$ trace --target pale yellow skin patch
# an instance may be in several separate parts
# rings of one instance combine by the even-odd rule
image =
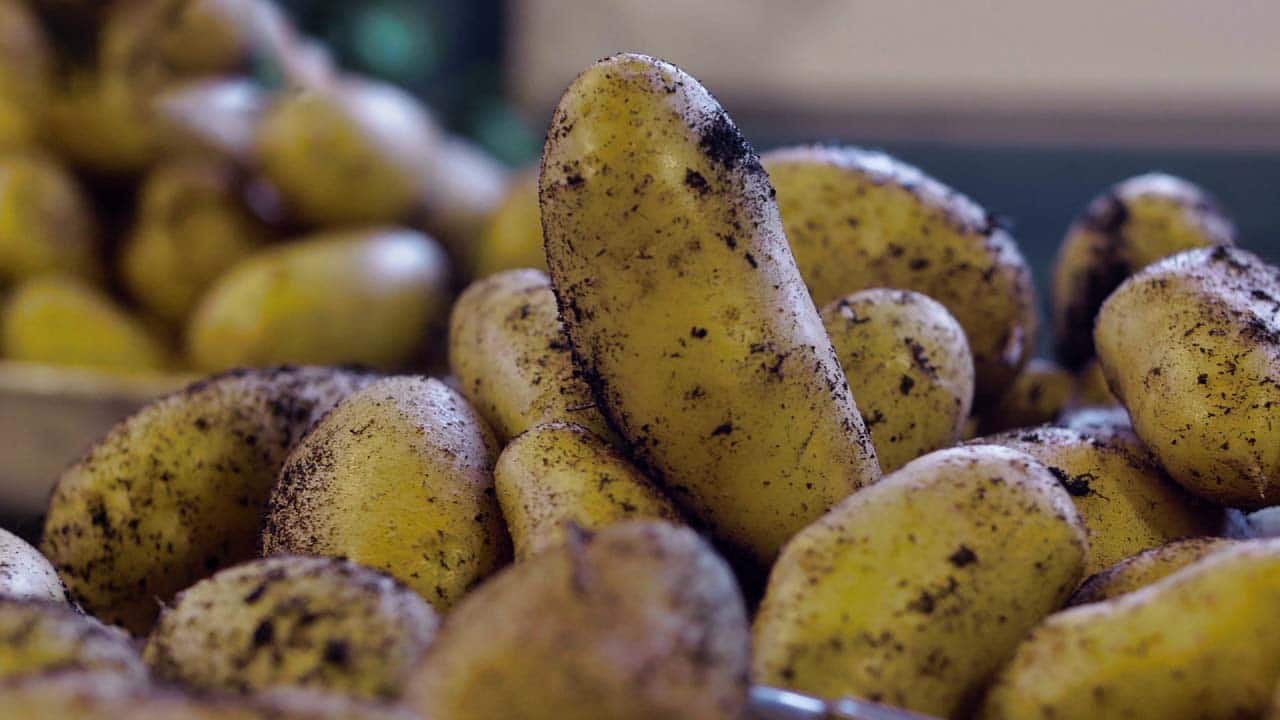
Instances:
[[[475,277],[482,278],[505,270],[528,268],[545,270],[547,266],[538,197],[538,173],[535,167],[518,174],[508,185],[504,198],[491,216],[477,247],[474,270]]]
[[[1146,550],[1123,560],[1089,577],[1073,595],[1069,604],[1077,605],[1105,601],[1150,585],[1216,552],[1234,546],[1237,541],[1220,537],[1199,537],[1180,540]]]

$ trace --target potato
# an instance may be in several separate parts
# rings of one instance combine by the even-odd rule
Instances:
[[[1119,182],[1094,199],[1070,228],[1055,261],[1052,288],[1052,314],[1057,357],[1070,369],[1082,368],[1094,355],[1093,326],[1098,311],[1107,296],[1132,274],[1161,258],[1192,248],[1234,244],[1236,231],[1229,217],[1203,189],[1183,179],[1161,173],[1149,173]]]
[[[199,688],[245,692],[253,692],[275,687],[309,687],[366,698],[395,698],[401,694],[405,680],[433,638],[439,621],[433,609],[417,594],[381,573],[343,560],[283,556],[255,561],[225,569],[179,593],[172,608],[164,610],[145,648],[144,659],[158,677]]]
[[[0,308],[0,355],[17,361],[83,366],[125,371],[153,371],[172,365],[171,353],[161,338],[139,318],[132,316],[108,295],[82,280],[73,277],[52,275],[31,279],[17,286]]]
[[[267,239],[267,230],[249,211],[240,198],[235,172],[229,163],[191,157],[171,160],[152,169],[143,185],[138,219],[121,251],[120,263],[124,282],[130,294],[154,316],[173,322],[184,320],[210,285],[237,262],[247,256]]]
[[[97,245],[97,233],[91,209],[80,186],[64,168],[49,157],[36,153],[14,152],[0,156],[0,286],[51,272],[62,272],[94,280],[102,275]]]
[[[0,598],[25,599],[36,599],[65,603],[69,602],[66,590],[56,571],[46,558],[34,547],[21,538],[0,528]]]
[[[1095,334],[1098,352],[1108,383],[1129,411],[1135,430],[1175,480],[1197,494],[1229,506],[1252,509],[1280,503],[1280,423],[1275,423],[1275,406],[1280,406],[1280,323],[1275,312],[1280,305],[1280,271],[1242,250],[1222,247],[1189,251],[1153,264],[1129,279],[1107,300],[1099,314]]]
[[[262,366],[282,363],[363,364],[390,369],[406,365],[426,344],[433,326],[443,321],[448,310],[449,270],[445,252],[429,236],[403,229],[339,231],[311,236],[284,246],[266,249],[240,262],[212,286],[194,310],[188,329],[187,343],[192,362],[200,369],[215,370],[244,365]]]
[[[264,174],[277,185],[292,210],[302,221],[323,225],[401,222],[413,212],[423,196],[423,168],[429,165],[440,139],[434,120],[415,98],[399,88],[378,82],[344,78],[323,89],[288,90],[277,98],[259,127],[255,145]]]
[[[137,634],[146,634],[158,613],[160,602],[221,568],[253,557],[264,505],[287,453],[302,434],[342,396],[372,381],[365,373],[314,368],[288,368],[272,370],[236,371],[193,384],[180,392],[152,403],[118,425],[59,479],[49,505],[41,549],[59,571],[74,600],[105,621],[120,624]]]
[[[474,142],[459,136],[448,136],[441,144],[433,161],[427,166],[422,203],[423,225],[445,244],[458,267],[463,268],[472,277],[476,257],[491,216],[503,201],[509,181],[509,172],[503,164]],[[536,209],[536,179],[529,191]],[[542,257],[540,225],[538,252]]]
[[[744,604],[729,568],[694,531],[655,521],[630,521],[593,534],[581,532],[567,544],[510,567],[467,597],[447,618],[439,636],[407,690],[408,705],[432,720],[498,720],[518,716],[524,720],[650,720],[738,719],[742,716],[746,699],[749,640]]]
[[[247,65],[254,40],[251,23],[253,9],[251,0],[132,0],[112,3],[104,18],[98,41],[98,65],[105,72],[126,75],[146,83],[161,83],[183,76],[232,74]]]
[[[463,393],[504,442],[539,424],[556,421],[573,422],[606,439],[616,440],[581,373],[575,365],[548,276],[539,270],[527,269],[506,271],[475,282],[457,299],[451,315],[449,360]]]
[[[1073,375],[1052,361],[1035,358],[1026,365],[993,406],[983,411],[979,422],[984,435],[1012,429],[1030,427],[1052,422],[1075,401],[1076,381]]]
[[[522,560],[565,543],[570,535],[581,530],[597,530],[627,519],[645,517],[680,522],[680,515],[669,499],[638,470],[607,443],[581,426],[564,423],[550,423],[537,426],[515,438],[503,451],[495,468],[495,486],[500,506],[512,538],[517,560]]]
[[[753,680],[833,699],[850,695],[944,717],[964,717],[990,679],[1032,626],[1061,606],[1082,577],[1087,545],[1084,528],[1071,500],[1046,467],[1024,454],[994,445],[941,450],[913,461],[875,485],[859,491],[791,540],[774,566],[753,630]]]
[[[1076,386],[1072,404],[1079,406],[1088,406],[1105,407],[1118,405],[1119,402],[1108,386],[1100,364],[1095,357],[1086,364],[1076,375]]]
[[[818,305],[823,305],[852,292],[872,287],[891,287],[919,291],[946,306],[965,330],[975,365],[977,406],[986,407],[1010,383],[1034,349],[1037,320],[1032,275],[1013,238],[974,202],[909,165],[887,155],[850,147],[805,146],[777,149],[761,158],[774,184],[785,228],[802,275]]]
[[[1149,549],[1127,558],[1088,578],[1074,593],[1069,604],[1076,605],[1105,601],[1150,585],[1215,552],[1236,545],[1236,540],[1216,537],[1198,537],[1176,541]]]
[[[1132,424],[1125,407],[1118,405],[1108,406],[1083,406],[1067,410],[1059,418],[1058,425],[1071,430],[1087,431],[1099,429],[1108,430],[1115,428],[1120,428],[1132,430]]]
[[[821,308],[822,317],[866,426],[870,431],[883,472],[890,472],[919,456],[957,443],[970,412],[974,390],[973,358],[962,328],[946,308],[924,295],[906,290],[872,289],[855,293]]]
[[[47,101],[53,72],[53,59],[48,42],[39,20],[23,0],[0,0],[0,150],[30,145],[38,138],[44,105]]]
[[[625,439],[642,469],[732,550],[767,564],[787,539],[855,489],[879,479],[876,456],[817,310],[809,299],[783,231],[767,175],[728,115],[697,81],[673,65],[643,55],[621,54],[598,62],[577,78],[561,99],[548,134],[540,182],[541,209],[551,276],[575,355],[607,417]]]
[[[1160,718],[1164,720],[1259,717],[1266,711],[1280,670],[1280,615],[1274,611],[1280,601],[1280,541],[1257,541],[1220,551],[1146,588],[1108,601],[1073,608],[1052,616],[1025,640],[991,689],[980,717],[986,720],[1051,718],[1055,720],[1129,718]]]
[[[493,212],[476,248],[473,271],[474,278],[482,278],[507,270],[526,268],[545,270],[547,266],[539,204],[538,173],[535,169],[529,169],[516,176],[508,183],[503,200]]]
[[[137,79],[126,74],[108,73],[73,68],[52,97],[47,112],[45,133],[52,148],[69,162],[99,174],[111,176],[131,175],[141,172],[158,158],[171,139],[153,112],[151,106],[152,90],[133,82]]]
[[[1006,433],[979,439],[975,443],[1000,445],[1026,453],[1047,466],[1072,499],[1084,523],[1089,540],[1085,575],[1100,572],[1129,556],[1179,539],[1216,533],[1224,526],[1223,510],[1203,502],[1183,490],[1167,476],[1146,447],[1131,430],[1119,428],[1080,431],[1045,427]]]
[[[373,384],[341,401],[298,446],[285,464],[269,502],[262,538],[263,553],[338,556],[387,572],[418,592],[440,611],[448,610],[465,592],[509,560],[510,542],[494,492],[492,470],[498,449],[490,430],[461,396],[433,378],[392,377]]]
[[[33,599],[0,598],[0,678],[42,674],[56,670],[100,671],[133,680],[146,678],[146,670],[135,646],[126,634],[115,628],[107,627],[93,618],[82,614],[65,603]]]

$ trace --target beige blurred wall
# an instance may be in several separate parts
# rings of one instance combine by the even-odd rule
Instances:
[[[1076,0],[1053,2],[1038,0],[927,1],[807,0],[768,2],[759,0],[511,0],[511,89],[532,112],[544,112],[574,75],[594,59],[622,49],[642,50],[678,62],[708,85],[732,111],[792,124],[801,132],[846,131],[933,137],[984,137],[1025,139],[1092,139],[1213,145],[1280,145],[1280,0]]]

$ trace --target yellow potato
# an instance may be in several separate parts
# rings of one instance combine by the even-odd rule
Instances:
[[[168,81],[174,77],[234,73],[247,64],[254,39],[251,34],[253,5],[252,0],[132,0],[112,3],[103,20],[98,41],[99,67],[105,72],[130,76],[137,82],[151,83]]]
[[[13,153],[0,155],[0,286],[48,272],[63,272],[91,279],[102,275],[97,244],[97,233],[90,206],[81,188],[72,176],[54,160],[39,153]]]
[[[582,530],[597,530],[627,519],[645,517],[680,522],[680,515],[669,499],[638,470],[607,443],[580,426],[563,423],[551,423],[537,426],[515,438],[503,451],[495,468],[495,487],[504,518],[511,533],[517,559],[522,560],[565,543],[572,533]]]
[[[491,431],[461,396],[433,378],[395,377],[384,379],[346,398],[326,416],[287,459],[270,499],[262,539],[263,553],[338,556],[387,572],[418,592],[440,611],[447,610],[473,586],[509,560],[510,542],[494,492],[492,470],[497,452]]]
[[[890,472],[919,456],[957,443],[970,412],[974,390],[973,359],[963,330],[946,308],[924,295],[906,290],[872,289],[855,293],[825,306],[820,312],[873,442],[883,471]]]
[[[147,371],[163,369],[171,364],[170,352],[162,340],[139,318],[132,316],[103,292],[79,279],[67,276],[44,276],[29,280],[16,287],[0,308],[0,355],[18,361],[95,367],[125,371]]]
[[[38,137],[45,104],[48,100],[49,88],[52,79],[53,59],[48,42],[39,20],[22,0],[0,0],[0,150],[32,144]]]
[[[448,136],[440,146],[434,161],[427,166],[422,210],[424,226],[445,244],[458,267],[465,269],[470,277],[474,276],[475,260],[491,216],[502,203],[509,180],[509,172],[506,167],[475,143],[458,136]],[[531,193],[535,207],[537,201],[535,180]],[[539,254],[541,249],[539,227]]]
[[[73,69],[50,101],[45,131],[51,146],[70,163],[107,175],[130,175],[140,172],[157,159],[170,139],[153,113],[151,106],[151,90],[135,84],[129,75]]]
[[[442,322],[448,311],[449,269],[445,253],[433,239],[407,229],[328,232],[259,252],[240,262],[211,287],[194,310],[188,329],[187,344],[191,360],[199,369],[216,370],[245,365],[262,366],[284,363],[359,364],[393,369],[408,364],[428,342],[432,327]]]
[[[0,598],[0,678],[42,674],[57,670],[99,671],[139,681],[147,676],[137,649],[126,634],[115,628],[108,627],[62,602],[28,599]]]
[[[875,485],[859,491],[791,540],[774,566],[753,630],[753,680],[833,699],[852,696],[946,717],[962,717],[1027,632],[1066,600],[1081,578],[1087,545],[1081,521],[1069,497],[1045,467],[1025,454],[997,446],[975,446],[939,451],[913,461]]]
[[[1073,375],[1051,361],[1035,358],[1026,365],[993,406],[983,411],[980,418],[982,433],[987,434],[1018,428],[1030,427],[1052,422],[1075,401],[1076,381]]]
[[[979,717],[988,720],[1159,718],[1166,720],[1192,720],[1260,717],[1267,709],[1280,671],[1280,615],[1274,611],[1280,601],[1280,541],[1250,542],[1213,554],[1146,588],[1103,602],[1076,607],[1051,617],[1031,634],[996,680]]]
[[[493,212],[476,248],[473,271],[474,278],[482,278],[507,270],[526,268],[545,270],[547,266],[539,204],[538,185],[539,172],[530,168],[516,176],[508,183],[503,200]]]
[[[0,598],[25,599],[35,599],[65,603],[69,602],[65,588],[55,569],[38,550],[19,537],[0,528]]]
[[[615,439],[580,371],[575,366],[549,278],[541,271],[528,269],[505,271],[473,283],[454,303],[450,331],[450,365],[464,394],[504,442],[537,425],[558,420],[575,423],[606,439]]]
[[[277,687],[307,687],[367,698],[394,698],[400,696],[405,681],[435,635],[438,619],[431,607],[414,592],[376,571],[342,560],[283,556],[255,561],[223,570],[179,593],[172,608],[165,609],[147,643],[144,658],[158,677],[199,688],[251,692]]]
[[[975,361],[977,406],[986,407],[1012,381],[1035,347],[1036,315],[1032,275],[1013,238],[974,202],[909,165],[887,155],[850,147],[803,146],[774,150],[761,158],[777,190],[777,201],[799,268],[816,302],[822,305],[853,292],[872,287],[891,287],[919,291],[946,306],[964,328]]]
[[[1149,451],[1131,430],[1119,428],[1078,431],[1062,428],[1044,427],[1005,433],[973,441],[1005,446],[1028,454],[1047,466],[1072,498],[1085,525],[1090,544],[1084,572],[1088,575],[1105,570],[1128,556],[1180,539],[1216,533],[1224,526],[1223,511],[1188,494],[1165,474]]]
[[[1098,353],[1109,384],[1127,408],[1136,431],[1173,478],[1193,492],[1220,503],[1250,510],[1280,503],[1280,423],[1274,422],[1280,401],[1280,271],[1247,252],[1223,247],[1187,251],[1149,266],[1126,281],[1102,306],[1095,331]]]
[[[1094,356],[1093,330],[1095,318],[1104,300],[1129,276],[1158,259],[1192,248],[1234,244],[1236,232],[1232,221],[1204,190],[1186,180],[1161,173],[1151,173],[1122,180],[1094,199],[1069,230],[1055,261],[1052,289],[1052,310],[1057,355],[1069,368],[1078,369]]]
[[[1088,578],[1074,593],[1069,604],[1076,605],[1099,602],[1117,597],[1150,585],[1213,553],[1235,545],[1235,540],[1216,537],[1198,537],[1173,542],[1149,549],[1127,558]]]
[[[598,62],[577,78],[561,99],[548,134],[540,183],[541,208],[551,275],[571,343],[596,398],[642,468],[727,546],[763,562],[771,561],[786,540],[854,490],[879,478],[877,458],[815,306],[810,300],[787,243],[768,178],[750,146],[707,90],[677,67],[644,55],[622,54]]]
[[[512,566],[475,591],[447,617],[441,633],[407,690],[408,705],[432,720],[482,720],[517,717],[523,720],[736,720],[744,714],[750,641],[742,599],[728,565],[693,531],[660,522],[634,521],[613,526],[595,534],[582,534],[568,544]]]
[[[136,634],[146,634],[159,611],[159,603],[219,569],[253,557],[264,506],[285,457],[298,438],[341,397],[373,379],[362,373],[314,368],[289,368],[275,370],[237,371],[202,381],[149,405],[121,423],[58,479],[46,518],[41,549],[58,570],[74,600],[105,621],[122,625]]]

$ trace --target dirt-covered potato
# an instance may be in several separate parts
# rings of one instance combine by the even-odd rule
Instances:
[[[1225,523],[1222,510],[1189,494],[1167,476],[1133,431],[1121,428],[1078,431],[1063,428],[1043,427],[1014,431],[975,440],[974,443],[1000,445],[1026,453],[1046,465],[1073,500],[1084,523],[1090,544],[1084,572],[1088,575],[1100,572],[1129,556],[1180,539],[1218,533]]]
[[[386,368],[404,367],[428,342],[432,329],[448,315],[450,265],[443,250],[432,238],[408,229],[331,231],[260,251],[237,264],[210,288],[194,310],[188,329],[187,343],[191,361],[202,370],[218,370],[240,366],[262,366],[282,363],[362,364]]]
[[[472,587],[510,559],[510,542],[494,492],[492,470],[498,450],[491,432],[463,397],[435,379],[395,377],[382,380],[344,399],[309,433],[285,463],[269,502],[262,538],[263,554],[298,554],[342,557],[387,572],[421,594],[440,611],[447,610]]]
[[[1155,263],[1127,280],[1102,306],[1095,331],[1098,353],[1109,384],[1129,411],[1135,430],[1177,482],[1198,494],[1223,504],[1251,510],[1280,502],[1280,423],[1275,422],[1280,392],[1280,269],[1267,265],[1254,255],[1231,247],[1192,250]]]
[[[975,363],[977,406],[988,405],[1017,374],[1035,347],[1036,311],[1031,272],[1012,237],[974,202],[915,168],[885,154],[849,147],[806,146],[777,149],[761,158],[777,191],[778,204],[797,263],[815,301],[821,306],[855,291],[873,287],[891,287],[918,291],[945,305],[964,328]]]
[[[511,535],[517,559],[523,559],[563,544],[572,534],[581,530],[595,531],[627,519],[645,517],[680,523],[680,515],[670,500],[636,468],[605,441],[581,426],[564,423],[551,423],[537,426],[518,436],[504,449],[495,468],[495,485],[503,516]]]
[[[275,687],[307,687],[367,698],[396,698],[402,693],[404,682],[434,636],[439,621],[433,609],[419,595],[380,572],[343,560],[281,556],[251,562],[223,570],[178,594],[172,607],[163,612],[145,647],[144,658],[157,677],[204,689],[253,692]]]
[[[1267,710],[1280,670],[1280,615],[1274,611],[1280,601],[1280,540],[1248,542],[1213,554],[1145,588],[1108,601],[1072,608],[1051,617],[1028,637],[994,683],[980,715],[984,720],[1105,720],[1124,718],[1160,718],[1164,720],[1191,720],[1259,717]]]
[[[449,360],[464,395],[484,417],[503,443],[536,425],[557,421],[573,422],[605,438],[615,439],[581,372],[576,368],[548,276],[537,269],[510,270],[474,282],[456,301],[451,316]]]
[[[80,186],[66,170],[51,158],[34,152],[15,152],[0,155],[0,286],[50,272],[60,272],[91,279],[98,278],[102,273],[97,244],[97,233],[91,209]]]
[[[265,174],[279,189],[292,210],[302,221],[322,225],[401,222],[407,219],[423,198],[424,170],[431,162],[441,134],[427,110],[412,95],[392,85],[343,77],[324,89],[293,89],[280,94],[258,128],[255,149]]]
[[[18,599],[38,599],[53,602],[69,602],[66,590],[56,571],[46,558],[34,547],[21,538],[0,528],[0,597]]]
[[[547,136],[540,183],[541,208],[550,273],[575,355],[598,401],[648,476],[665,486],[672,498],[731,548],[768,563],[787,539],[857,488],[880,477],[875,452],[818,313],[808,295],[784,233],[767,174],[734,123],[705,88],[679,68],[648,56],[621,54],[597,62],[577,78],[562,97]]]
[[[974,705],[984,687],[1030,629],[1063,604],[1082,577],[1087,545],[1083,525],[1069,497],[1048,469],[1025,454],[997,446],[971,446],[927,454],[850,497],[789,542],[772,571],[754,627],[753,679],[757,682],[806,692],[830,699],[852,696],[946,717],[960,716]]]
[[[750,638],[742,599],[728,565],[693,531],[657,521],[630,521],[593,534],[581,533],[567,544],[510,567],[467,597],[446,619],[439,636],[407,690],[408,705],[432,720],[501,720],[517,714],[524,720],[736,720],[742,716],[746,698]]]
[[[303,433],[343,396],[373,379],[364,373],[314,368],[288,368],[271,370],[236,371],[193,384],[182,391],[152,403],[118,425],[59,479],[48,508],[41,549],[58,570],[74,600],[106,622],[121,624],[136,634],[146,634],[159,611],[159,603],[221,568],[254,557],[263,508],[286,455]]]
[[[184,320],[207,288],[226,271],[268,239],[266,229],[249,211],[241,199],[235,171],[228,163],[206,159],[180,158],[159,165],[151,170],[141,190],[139,216],[120,252],[120,272],[130,295],[155,316],[174,323]]]
[[[1070,368],[1079,369],[1094,356],[1093,322],[1102,303],[1126,278],[1151,263],[1184,250],[1201,247],[1234,244],[1236,232],[1232,222],[1206,191],[1183,179],[1161,173],[1152,173],[1125,179],[1092,200],[1081,217],[1072,224],[1055,260],[1052,290],[1052,310],[1057,358]]]
[[[547,265],[539,204],[538,173],[535,167],[514,176],[508,183],[503,200],[493,212],[475,251],[473,272],[475,278],[483,278],[505,270],[529,268],[546,270]]]
[[[1218,537],[1197,537],[1177,541],[1146,550],[1123,560],[1089,577],[1074,593],[1069,604],[1078,605],[1108,600],[1152,584],[1213,553],[1234,545],[1236,540]]]
[[[146,671],[137,648],[127,634],[79,612],[66,603],[34,599],[0,598],[0,678],[40,674],[58,670],[100,671],[134,680],[145,679]]]
[[[984,435],[1012,429],[1030,427],[1054,421],[1075,400],[1076,380],[1072,374],[1051,361],[1034,357],[1023,369],[992,406],[981,413],[980,426]]]
[[[873,289],[851,294],[824,307],[820,312],[865,424],[869,430],[883,471],[888,473],[919,456],[954,444],[959,440],[971,408],[974,389],[973,359],[963,329],[945,307],[924,295],[908,290]]]

